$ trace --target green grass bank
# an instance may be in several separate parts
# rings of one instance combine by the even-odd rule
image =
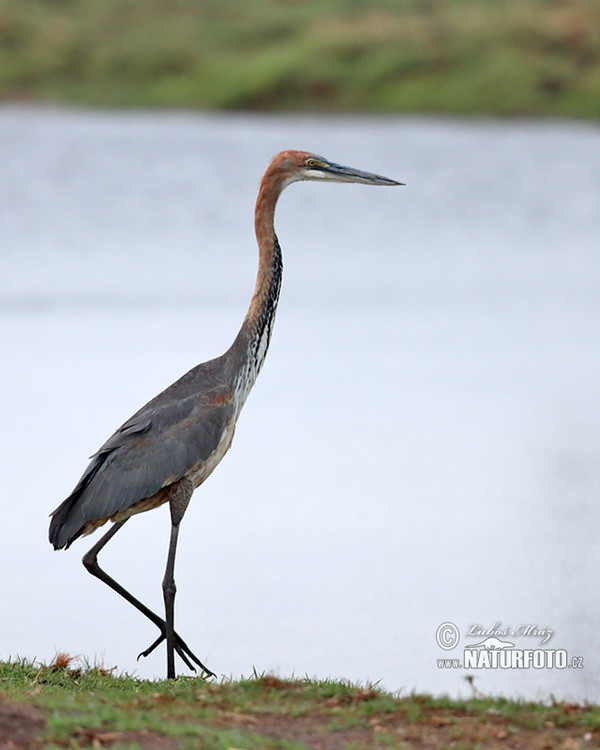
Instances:
[[[600,118],[600,0],[101,0],[0,0],[0,99],[104,106],[151,106],[282,111],[300,110],[340,112],[479,114],[525,116],[542,115]]]
[[[73,663],[61,655],[50,667],[19,660],[0,663],[0,747],[15,750],[50,750],[87,747],[137,750],[229,750],[278,748],[282,750],[346,750],[436,748],[471,750],[479,748],[557,749],[600,748],[600,707],[557,702],[546,704],[479,697],[460,701],[421,695],[395,696],[371,686],[358,686],[342,682],[255,676],[249,679],[206,682],[195,678],[156,682],[115,675],[100,668],[73,668]]]

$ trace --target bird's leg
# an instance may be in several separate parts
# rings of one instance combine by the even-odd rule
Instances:
[[[167,654],[167,678],[175,678],[174,650],[174,608],[176,589],[176,585],[174,579],[174,568],[175,556],[179,525],[172,524],[169,549],[165,574],[162,585],[165,607],[165,611]]]
[[[140,654],[145,656],[152,652],[157,645],[164,640],[166,633],[166,624],[164,620],[146,606],[110,576],[99,566],[97,558],[98,554],[128,519],[113,524],[109,530],[90,549],[84,556],[82,561],[87,570],[93,575],[106,584],[125,599],[143,614],[161,630],[161,636],[148,649]],[[175,649],[188,668],[195,671],[192,661],[198,665],[208,676],[215,676],[192,652],[184,641],[175,632]]]
[[[176,549],[180,523],[185,513],[194,489],[192,482],[185,477],[178,484],[169,499],[171,519],[171,534],[165,573],[162,585],[165,608],[165,614],[166,630],[165,634],[167,645],[167,678],[175,678],[174,656],[175,652],[174,610],[176,587],[174,576]]]

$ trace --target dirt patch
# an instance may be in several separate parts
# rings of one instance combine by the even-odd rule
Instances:
[[[29,705],[17,703],[0,699],[0,750],[27,750],[32,747],[33,740],[47,725],[42,711]]]
[[[392,715],[375,715],[368,721],[369,727],[335,728],[335,717],[320,715],[296,717],[281,715],[250,714],[228,715],[224,724],[219,723],[223,728],[236,726],[270,738],[292,740],[311,750],[345,750],[349,747],[357,748],[390,747],[441,750],[459,744],[461,748],[485,748],[491,750],[574,750],[600,747],[600,732],[588,732],[579,728],[557,728],[550,723],[542,729],[531,730],[514,725],[508,718],[472,716],[452,711],[433,711],[418,722],[408,722]]]
[[[349,747],[368,748],[372,746],[373,732],[368,729],[342,729],[330,731],[327,726],[331,721],[330,717],[294,717],[283,715],[269,715],[229,714],[225,720],[211,725],[224,729],[238,728],[275,740],[292,740],[309,750],[345,750]],[[167,737],[148,731],[132,731],[106,732],[82,729],[76,733],[75,741],[79,747],[109,748],[114,743],[124,744],[139,743],[141,750],[177,750],[183,741],[181,738]]]
[[[123,745],[138,744],[141,750],[177,750],[181,743],[181,739],[166,737],[147,730],[106,732],[91,730],[82,728],[75,734],[78,747],[109,748],[116,743]]]
[[[234,715],[229,716],[222,728],[231,728],[235,726],[272,739],[291,740],[311,750],[345,750],[349,747],[364,748],[373,747],[373,730],[359,727],[334,729],[335,719],[329,716],[310,716],[294,717],[280,714],[274,715],[259,714],[261,715],[242,714],[238,716]]]
[[[0,750],[39,750],[43,745],[39,738],[46,728],[46,721],[42,710],[28,705],[0,699]],[[115,743],[126,744],[137,743],[142,750],[177,750],[180,744],[180,739],[167,737],[145,730],[137,731],[105,732],[82,728],[75,733],[75,741],[79,747],[108,748]]]
[[[375,747],[439,750],[458,745],[462,748],[485,748],[489,750],[589,750],[600,747],[600,728],[586,729],[580,725],[562,726],[548,720],[533,730],[495,712],[474,714],[454,709],[432,708],[423,710],[417,721],[392,713],[376,713],[369,718],[362,717],[348,727],[347,716],[316,712],[299,716],[282,713],[259,713],[223,711],[205,729],[226,730],[236,729],[277,740],[293,741],[308,750],[345,750],[349,747],[364,750]],[[0,750],[39,750],[44,745],[38,738],[47,729],[43,711],[29,705],[0,700]],[[111,749],[112,745],[125,746],[135,743],[143,750],[177,750],[185,740],[180,737],[169,737],[150,731],[113,731],[76,727],[64,747]],[[584,712],[585,708],[573,706],[573,713]]]

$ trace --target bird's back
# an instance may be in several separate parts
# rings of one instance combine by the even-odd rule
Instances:
[[[73,491],[53,513],[49,533],[50,541],[56,549],[67,547],[79,536],[90,532],[109,519],[119,520],[139,511],[148,509],[168,500],[168,488],[184,477],[190,477],[197,487],[215,467],[230,445],[236,418],[235,392],[228,376],[227,354],[217,359],[198,365],[149,402],[121,426],[97,452]]]

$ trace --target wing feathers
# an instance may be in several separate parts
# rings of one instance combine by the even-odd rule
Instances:
[[[145,498],[150,498],[163,488],[200,469],[217,449],[225,432],[234,418],[234,395],[228,387],[216,387],[205,390],[200,396],[195,393],[186,398],[172,387],[147,405],[117,430],[92,457],[89,465],[72,493],[53,513],[50,528],[50,540],[57,549],[69,545],[82,531],[85,525],[93,521],[110,518],[116,513],[125,511]]]

